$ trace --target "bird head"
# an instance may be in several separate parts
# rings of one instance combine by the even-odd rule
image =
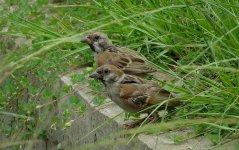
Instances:
[[[103,51],[111,45],[111,42],[106,34],[99,32],[94,32],[90,33],[81,39],[81,42],[84,43],[88,44],[91,48],[94,51],[98,53]]]
[[[116,67],[112,65],[103,65],[96,69],[96,71],[89,76],[89,77],[100,80],[104,83],[108,84],[110,83],[114,83],[118,81],[123,77],[124,73],[123,71]]]

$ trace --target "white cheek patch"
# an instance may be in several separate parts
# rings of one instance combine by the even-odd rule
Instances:
[[[105,79],[104,80],[108,83],[114,83],[116,81],[117,77],[114,75],[108,75],[104,77]]]
[[[100,52],[102,51],[100,46],[98,42],[94,42],[93,45],[95,51],[99,53]]]

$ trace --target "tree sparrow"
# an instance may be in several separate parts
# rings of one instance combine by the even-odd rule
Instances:
[[[99,32],[93,32],[86,35],[83,39],[82,37],[81,42],[88,44],[90,47],[95,53],[94,59],[97,65],[97,66],[101,66],[105,64],[108,64],[113,65],[119,68],[128,74],[135,75],[147,74],[152,73],[157,71],[158,73],[157,77],[163,80],[164,80],[168,81],[172,79],[167,75],[163,73],[161,73],[153,66],[148,62],[145,58],[135,51],[124,48],[117,47],[113,45],[106,34]]]
[[[161,86],[155,82],[143,79],[137,76],[125,74],[123,71],[115,66],[111,65],[104,65],[98,68],[97,68],[95,72],[90,75],[90,77],[102,81],[105,86],[106,90],[106,92],[111,100],[113,101],[123,109],[128,112],[138,112],[144,110],[144,109],[153,105],[158,104],[168,99],[173,96],[169,93],[169,92],[161,88]],[[174,108],[179,105],[180,105],[180,101],[171,101],[173,102],[169,102],[167,108]],[[163,110],[165,107],[165,105],[163,105]]]

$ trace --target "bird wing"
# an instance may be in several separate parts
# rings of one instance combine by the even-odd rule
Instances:
[[[167,91],[163,89],[157,84],[137,84],[134,83],[130,84],[122,84],[120,90],[120,98],[133,107],[139,109],[137,110],[141,110],[153,105],[158,104],[159,104],[164,101],[169,99],[169,98],[173,96]],[[179,101],[173,101],[167,104],[165,104],[160,108],[165,108],[166,105],[168,105],[168,108],[174,108],[182,103]]]
[[[141,87],[140,89],[137,85],[138,84],[121,84],[120,87],[120,99],[122,99],[123,103],[124,103],[132,110],[136,110],[136,112],[142,110],[144,107],[146,103],[147,105],[146,99],[147,101],[147,95],[144,94],[144,90],[143,92]]]
[[[170,81],[173,80],[173,77],[160,71],[155,67],[149,63],[149,62],[143,55],[136,51],[131,50],[126,48],[122,48],[117,51],[119,57],[121,58],[114,59],[114,64],[117,66],[121,66],[122,70],[126,73],[131,74],[137,74],[137,75],[146,73],[152,75],[156,78],[160,80]]]
[[[134,107],[138,108],[140,110],[153,104],[151,104],[152,99],[150,93],[147,91],[153,86],[148,84],[142,84],[132,83],[130,84],[121,84],[120,87],[120,95],[121,99],[125,100],[128,103]]]
[[[125,74],[124,78],[119,82],[122,84],[127,84],[131,83],[132,85],[132,83],[139,84],[144,84],[152,82],[148,80],[146,80],[137,76],[133,76],[131,75]]]
[[[164,80],[169,81],[173,79],[166,74],[159,71],[152,65],[148,62],[146,58],[145,58],[139,53],[135,51],[127,49],[122,49],[118,47],[113,46],[108,49],[102,52],[97,54],[96,57],[95,61],[96,61],[98,66],[101,66],[105,64],[110,64],[115,66],[122,70],[127,74],[138,75],[149,74],[147,73],[151,74],[161,80]]]
[[[155,70],[157,69],[153,66],[148,62],[147,62],[146,58],[145,58],[138,53],[134,51],[130,50],[118,50],[117,52],[117,56],[113,59],[112,64],[119,67],[120,68],[126,73],[133,74],[149,73],[157,71]]]
[[[98,66],[101,66],[105,64],[110,64],[115,66],[119,68],[125,72],[125,73],[132,74],[139,74],[155,72],[156,70],[152,65],[147,62],[145,58],[139,56],[132,52],[121,50],[115,50],[107,49],[107,50],[101,53],[97,54],[97,56],[96,61]]]

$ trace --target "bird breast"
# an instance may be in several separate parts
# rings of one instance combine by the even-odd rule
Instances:
[[[113,84],[107,84],[106,87],[106,91],[108,95],[109,98],[113,101],[118,104],[119,102],[120,104],[120,90],[117,85]]]
[[[127,100],[123,99],[120,94],[120,85],[117,84],[119,83],[113,83],[115,84],[106,85],[106,91],[108,95],[108,97],[120,107],[124,110],[128,112],[138,112],[139,110],[138,108],[134,107],[130,104],[129,104]]]
[[[111,60],[111,55],[107,55],[107,53],[105,52],[101,52],[99,53],[94,55],[94,59],[97,64],[97,66],[101,66],[105,64],[110,64]]]

